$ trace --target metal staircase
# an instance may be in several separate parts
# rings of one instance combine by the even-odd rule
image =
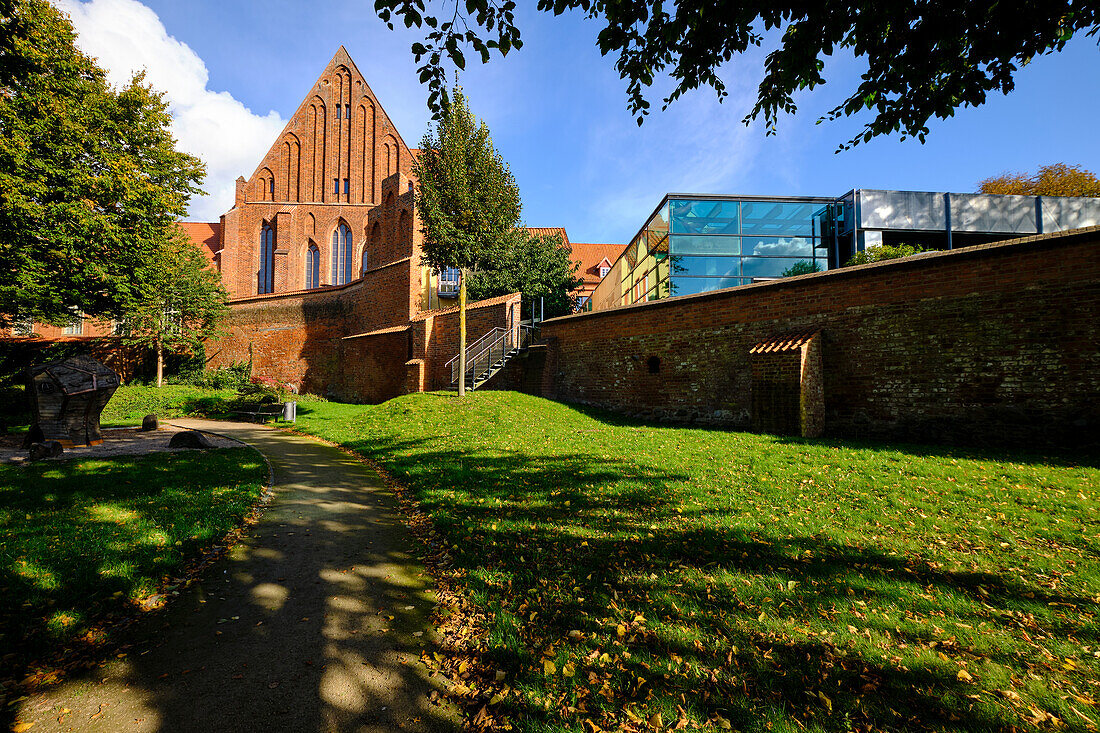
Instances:
[[[474,390],[483,385],[506,365],[510,359],[528,348],[535,339],[536,328],[529,325],[520,325],[510,328],[495,327],[472,344],[467,345],[466,354],[466,389]],[[459,358],[457,355],[446,364],[451,370],[451,387],[457,389],[459,374]]]

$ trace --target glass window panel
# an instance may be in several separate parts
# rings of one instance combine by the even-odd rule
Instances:
[[[738,201],[697,200],[672,200],[670,204],[673,233],[700,234],[712,234],[717,233],[738,234]]]
[[[797,237],[742,237],[743,255],[790,257],[813,257],[813,240],[809,238]]]
[[[742,233],[748,235],[797,235],[810,236],[812,232],[812,220],[814,212],[819,208],[821,204],[785,202],[767,202],[755,201],[742,203]]]
[[[675,235],[670,238],[670,249],[673,255],[695,254],[706,255],[738,255],[741,250],[741,238],[728,236],[697,236]]]
[[[801,259],[797,258],[743,258],[742,263],[742,274],[747,277],[783,277],[785,272],[790,268],[800,262],[812,263],[812,259],[808,258]]]
[[[672,256],[672,276],[692,276],[696,277],[715,276],[739,276],[739,258],[733,257],[702,257],[698,256],[690,257]]]
[[[645,233],[647,248],[651,251],[663,249],[662,243],[666,241],[669,231],[669,224],[666,217],[667,209],[661,208],[646,225]]]
[[[742,284],[741,278],[732,277],[714,278],[678,277],[674,276],[671,280],[669,295],[674,296],[694,294],[732,287]]]

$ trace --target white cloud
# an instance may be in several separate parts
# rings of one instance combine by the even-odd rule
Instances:
[[[203,187],[209,194],[191,201],[189,219],[213,221],[233,205],[236,177],[251,173],[286,123],[276,111],[258,116],[227,92],[216,92],[207,87],[209,75],[205,64],[190,47],[170,36],[155,12],[135,0],[55,0],[57,6],[69,15],[78,34],[77,45],[86,53],[96,58],[107,71],[110,83],[121,85],[126,84],[137,70],[146,69],[146,81],[165,94],[173,120],[171,131],[177,141],[177,148],[201,158],[207,166],[207,176]]]

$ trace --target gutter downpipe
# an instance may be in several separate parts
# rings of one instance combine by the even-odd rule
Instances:
[[[947,249],[952,251],[953,247],[952,230],[950,193],[944,193],[945,220],[947,241]]]

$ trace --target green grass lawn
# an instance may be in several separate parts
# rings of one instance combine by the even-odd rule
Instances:
[[[268,475],[266,464],[252,448],[238,448],[201,452],[165,453],[146,456],[36,463],[26,467],[0,465],[0,650],[0,680],[25,670],[25,664],[58,648],[101,635],[95,626],[107,616],[133,612],[136,602],[154,592],[165,578],[181,571],[186,562],[239,525],[261,494]]]
[[[477,392],[462,401],[445,394],[410,395],[375,407],[318,402],[299,407],[299,428],[350,447],[383,466],[411,491],[450,549],[456,575],[485,619],[484,657],[505,676],[486,713],[525,731],[696,728],[764,731],[1096,729],[1100,722],[1100,513],[1096,458],[1013,456],[933,448],[787,439],[742,433],[636,424],[515,393]]]
[[[155,414],[161,419],[188,416],[226,416],[229,405],[236,394],[236,390],[209,390],[188,385],[167,384],[161,387],[138,385],[120,387],[112,397],[101,415],[102,425],[139,425],[145,415]]]

